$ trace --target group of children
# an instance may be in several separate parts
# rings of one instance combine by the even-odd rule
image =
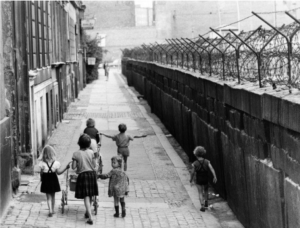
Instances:
[[[119,217],[119,204],[120,202],[122,211],[121,213],[122,217],[126,216],[125,202],[124,198],[128,193],[129,179],[125,172],[127,169],[127,160],[130,153],[128,147],[130,142],[135,138],[140,138],[148,136],[146,135],[132,137],[129,135],[125,134],[127,128],[125,124],[120,124],[118,127],[120,133],[112,136],[99,132],[95,127],[95,121],[90,118],[87,121],[84,133],[90,137],[92,143],[90,147],[94,152],[95,158],[99,157],[97,149],[97,143],[100,147],[100,135],[110,138],[116,142],[118,156],[113,156],[111,159],[111,165],[113,169],[108,174],[98,174],[97,178],[105,179],[110,178],[109,182],[108,193],[109,197],[114,197],[115,212],[114,217]],[[60,164],[56,159],[56,156],[54,148],[46,144],[39,159],[40,161],[39,166],[41,170],[41,192],[46,193],[48,208],[49,206],[49,218],[56,212],[54,211],[55,205],[55,193],[60,191],[60,188],[57,176],[61,174],[65,171],[70,168],[69,164],[62,168]],[[203,213],[208,205],[208,173],[210,170],[213,175],[213,183],[217,182],[216,174],[209,160],[205,159],[206,150],[203,147],[199,146],[195,148],[194,153],[197,159],[192,165],[193,168],[191,174],[190,183],[193,184],[194,176],[196,176],[195,184],[196,184],[199,194],[199,198],[201,205],[201,210]],[[123,161],[124,163],[124,172],[123,169]]]

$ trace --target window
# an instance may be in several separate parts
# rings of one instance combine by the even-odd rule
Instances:
[[[52,26],[51,19],[52,21],[51,14],[52,13],[51,8],[54,2],[48,1],[27,1],[26,4],[26,23],[27,35],[26,33],[27,43],[28,65],[29,69],[34,69],[43,67],[51,64],[52,58],[51,53],[52,55],[52,31],[51,33]]]

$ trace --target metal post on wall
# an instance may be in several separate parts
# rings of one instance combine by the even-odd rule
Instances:
[[[178,68],[178,57],[179,59],[178,54],[178,49],[180,49],[176,46],[178,45],[176,45],[172,42],[171,41],[171,40],[166,39],[167,42],[174,47],[175,47],[176,51],[176,65]]]
[[[193,64],[194,73],[196,68],[195,57],[195,52],[196,52],[200,55],[198,51],[196,50],[198,49],[196,49],[188,42],[183,38],[180,38],[191,48],[195,50],[192,52]]]
[[[201,55],[203,51],[207,53],[209,56],[209,52],[205,49],[208,47],[204,48],[195,42],[189,39],[190,38],[185,38],[188,40],[196,46],[202,50],[202,52],[200,52],[199,58],[200,64],[199,62],[200,66],[200,73],[203,74],[202,63],[202,59]]]
[[[187,45],[177,38],[175,39],[182,44],[186,49],[188,49],[189,52],[186,52],[187,62],[187,70],[189,70],[189,54],[192,53],[193,54],[189,46]]]
[[[184,54],[186,54],[185,50],[182,48],[184,47],[182,47],[177,43],[175,39],[171,39],[171,41],[177,45],[180,50],[181,54],[181,66],[183,69],[184,65]]]
[[[222,39],[230,45],[224,50],[228,50],[226,49],[230,47],[229,46],[233,47],[235,49],[236,57],[236,66],[238,81],[239,85],[241,82],[240,78],[239,65],[239,50],[240,46],[236,47],[232,44],[237,38],[234,38],[236,39],[232,41],[228,41],[225,35],[225,37],[224,37],[221,35],[215,30],[210,27],[210,29],[214,32]],[[242,34],[243,30],[242,32],[239,34]]]
[[[172,50],[175,51],[173,50],[177,47],[173,47],[175,46],[171,43],[166,39],[165,39],[169,45],[170,46],[170,50],[169,48],[168,53]],[[173,60],[173,51],[170,55],[171,61],[171,66],[172,68]]]
[[[215,49],[219,51],[221,53],[222,57],[222,66],[223,76],[223,80],[225,80],[225,53],[216,46],[220,44],[222,40],[219,41],[216,45],[211,42],[207,39],[205,38],[201,35],[199,35],[200,37],[212,46],[214,47],[210,50],[210,52],[211,54],[214,49]]]
[[[255,30],[244,40],[242,39],[231,30],[229,29],[230,32],[236,37],[246,46],[256,55],[257,59],[258,67],[258,72],[259,86],[261,89],[262,85],[261,70],[261,54],[264,49],[271,41],[277,34],[276,32],[265,44],[261,49],[259,52],[255,51],[246,41],[250,39],[257,31],[261,30],[261,27],[263,26],[260,26]]]
[[[292,37],[288,37],[288,36],[284,34],[279,30],[264,19],[256,13],[252,11],[253,16],[254,15],[264,22],[268,25],[278,33],[284,37],[287,43],[288,53],[287,51],[288,68],[288,75],[289,79],[288,80],[288,84],[290,85],[292,84],[291,77],[291,62],[292,46],[292,39],[294,34],[292,34]]]

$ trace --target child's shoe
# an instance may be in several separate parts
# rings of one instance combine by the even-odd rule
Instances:
[[[126,215],[125,202],[121,202],[122,212],[122,217],[124,218]],[[123,198],[123,200],[124,200],[124,199]]]
[[[115,206],[115,208],[116,214],[115,212],[114,217],[119,217],[119,206]]]
[[[205,200],[204,207],[208,208],[208,202],[209,201]]]
[[[200,209],[200,211],[205,212],[205,208],[203,204]]]
[[[122,217],[124,218],[126,215],[126,209],[122,210]]]
[[[92,225],[93,225],[93,220],[89,220],[85,223]]]

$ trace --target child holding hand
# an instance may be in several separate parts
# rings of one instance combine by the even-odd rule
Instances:
[[[41,181],[42,181],[41,186],[41,192],[46,193],[48,208],[49,208],[49,212],[48,217],[52,217],[55,212],[54,213],[55,203],[55,193],[61,191],[58,179],[57,174],[59,175],[66,171],[66,170],[70,168],[70,167],[69,163],[66,167],[62,168],[60,162],[56,160],[56,155],[55,151],[53,147],[49,145],[46,145],[43,150],[39,159],[40,161],[38,165],[40,169]]]
[[[213,183],[217,183],[217,178],[214,169],[210,163],[211,162],[203,157],[206,153],[205,147],[197,146],[194,150],[194,155],[195,155],[197,159],[192,165],[193,169],[192,169],[190,181],[191,185],[192,185],[195,173],[196,175],[196,186],[198,190],[199,194],[199,198],[201,206],[201,207],[200,211],[205,212],[205,207],[208,207],[208,173],[209,169],[212,172],[213,176]],[[204,191],[205,201],[203,198],[203,193]]]
[[[120,132],[119,134],[112,136],[101,133],[100,134],[112,139],[114,141],[115,141],[118,148],[118,155],[122,157],[124,160],[124,171],[127,171],[127,158],[128,158],[130,153],[128,147],[131,140],[132,142],[134,138],[140,138],[147,137],[147,135],[135,136],[133,137],[129,135],[125,134],[127,127],[125,124],[121,123],[122,124],[119,124],[118,128]]]
[[[122,217],[126,217],[125,201],[124,199],[125,195],[128,195],[128,191],[129,179],[126,174],[126,173],[122,171],[122,158],[119,156],[113,156],[111,160],[111,164],[113,169],[110,172],[106,174],[102,174],[98,175],[99,178],[104,179],[110,178],[109,182],[108,193],[109,197],[114,197],[115,212],[114,217],[119,217],[119,202],[121,202],[122,212]]]

